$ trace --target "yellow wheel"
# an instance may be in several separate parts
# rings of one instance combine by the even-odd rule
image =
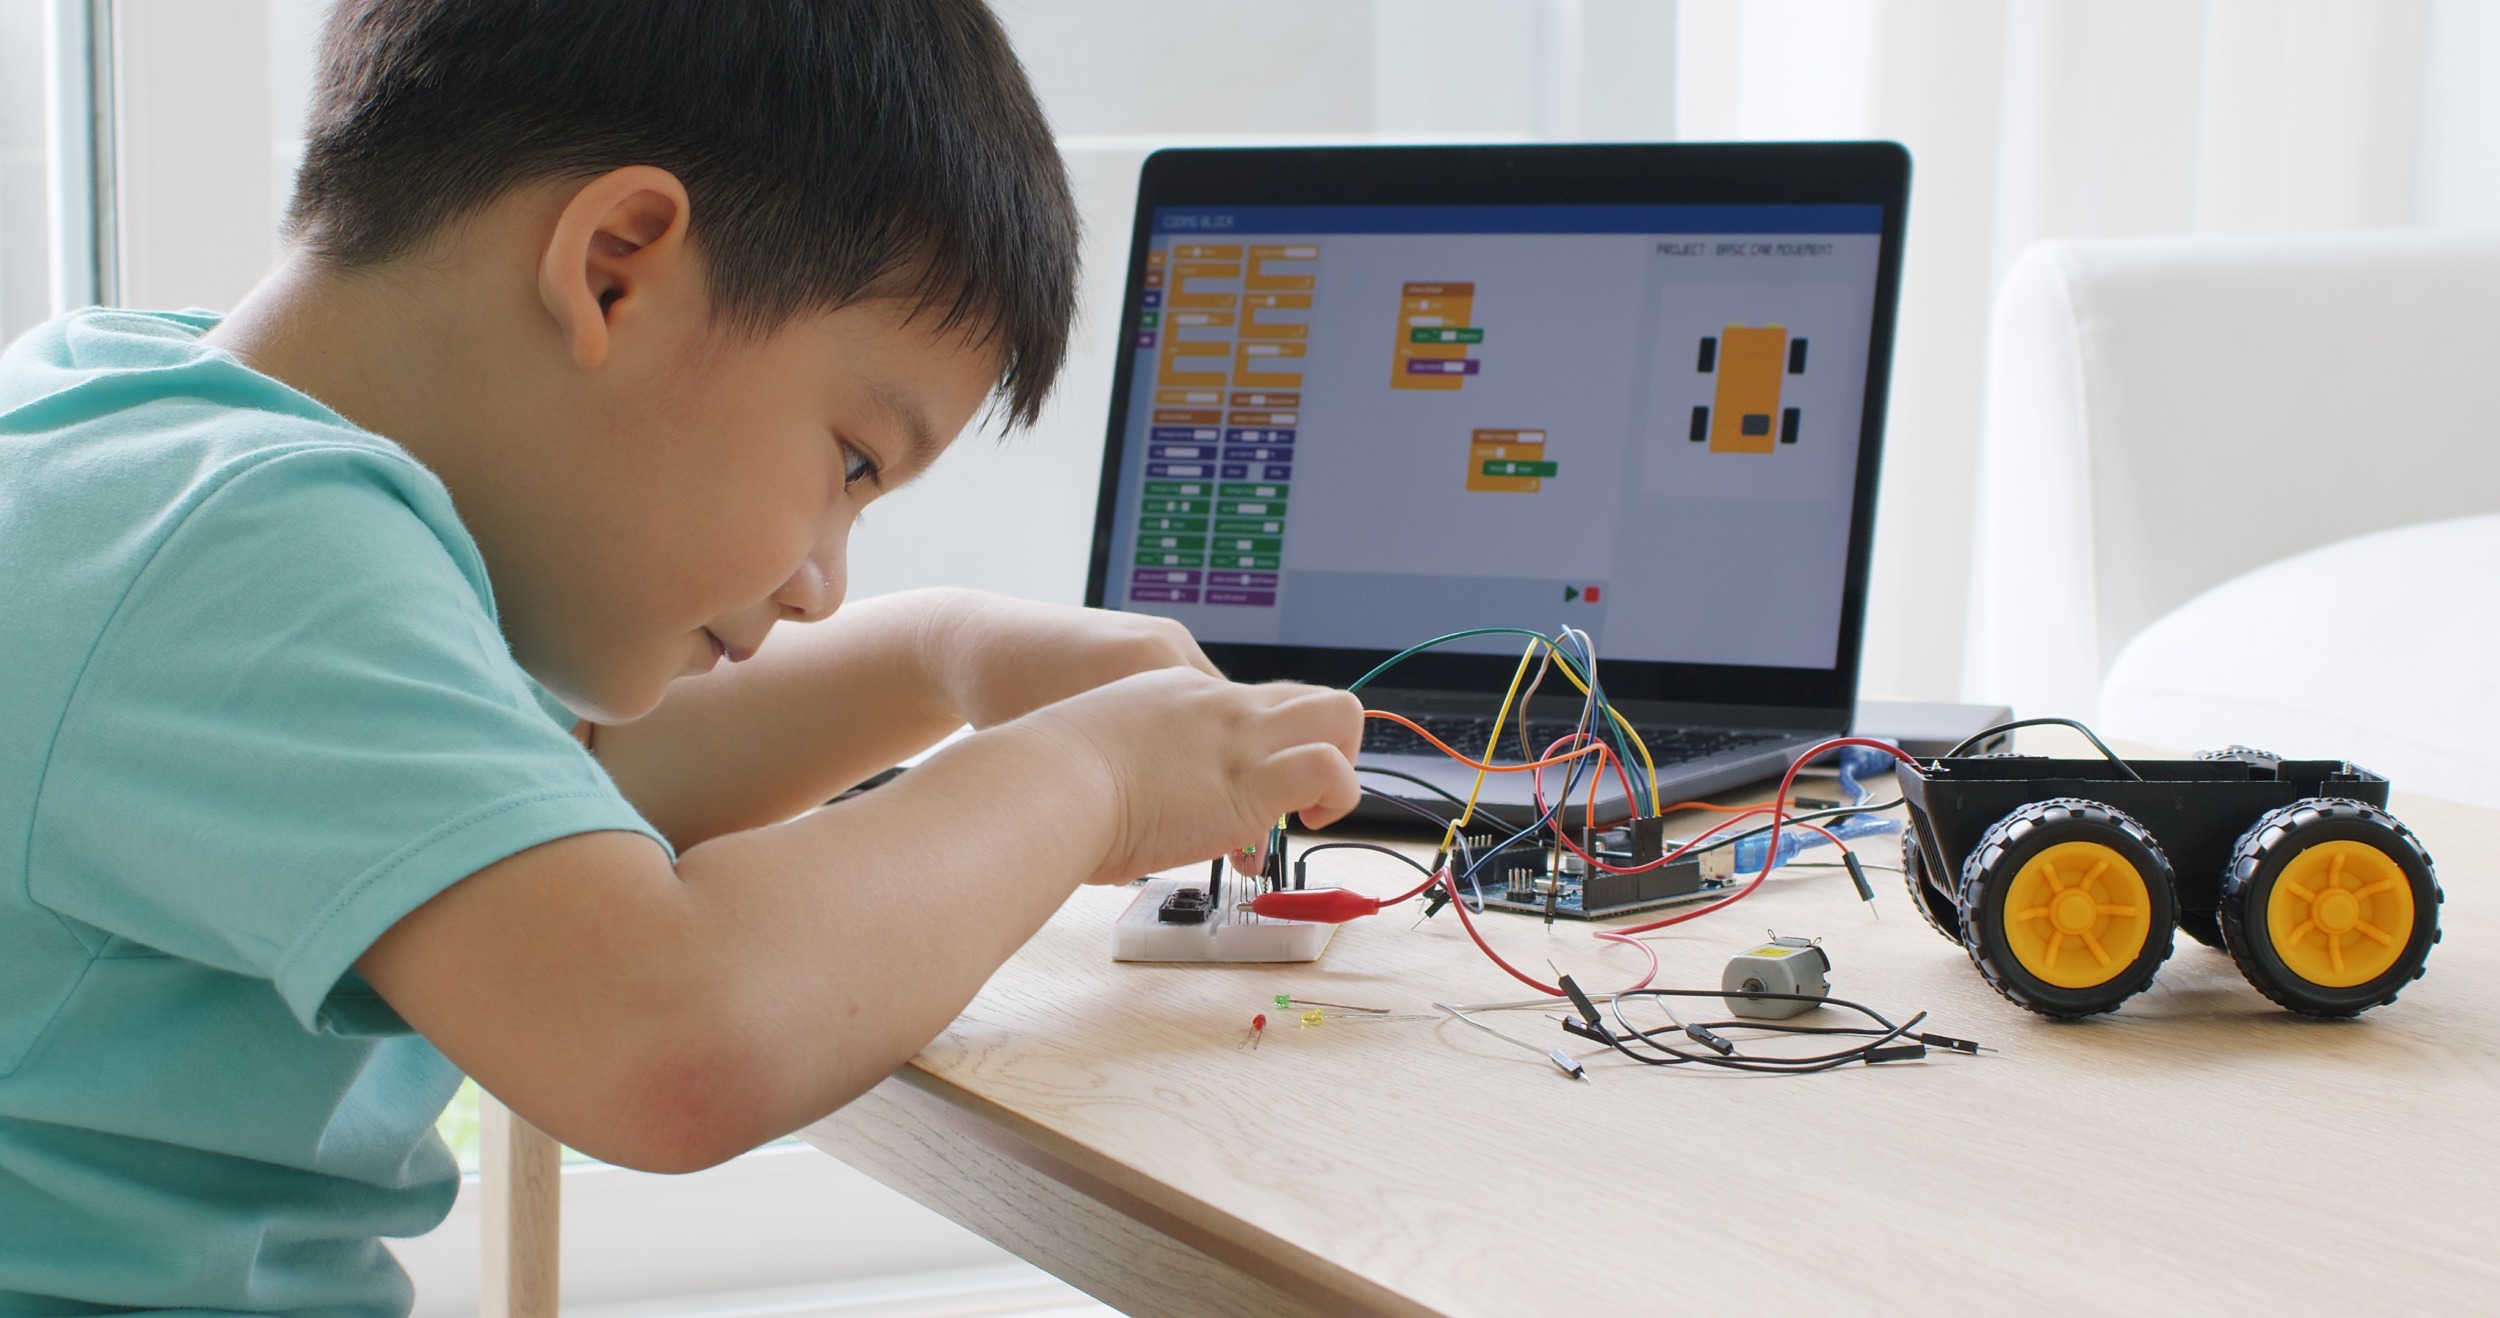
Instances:
[[[2103,984],[2127,970],[2151,933],[2149,892],[2141,872],[2121,851],[2101,841],[2078,840],[2055,844],[2038,852],[2018,871],[2006,895],[2005,938],[2020,965],[2043,982],[2064,988],[2083,989]]]
[[[2124,812],[2102,803],[2076,798],[2058,798],[2024,805],[1988,829],[1965,864],[1960,901],[1970,954],[1983,975],[2007,998],[2037,1013],[2074,1018],[2111,1010],[2147,985],[2170,951],[2176,912],[2170,864],[2148,832]]]
[[[2412,896],[2402,868],[2381,848],[2357,841],[2327,841],[2305,849],[2285,865],[2273,884],[2265,923],[2276,954],[2290,970],[2310,982],[2329,987],[2349,987],[2378,977],[2396,962],[2410,938],[2414,916]]]
[[[2440,897],[2429,858],[2407,829],[2384,812],[2360,802],[2314,798],[2267,813],[2241,837],[2222,889],[2223,927],[2229,950],[2250,982],[2285,1007],[2312,1015],[2345,1016],[2393,999],[2402,986],[2421,975],[2429,947],[2437,940],[2436,910]]]

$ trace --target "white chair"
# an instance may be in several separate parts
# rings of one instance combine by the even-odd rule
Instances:
[[[2382,531],[2293,556],[2228,581],[2151,624],[2119,653],[2102,688],[2101,725],[2122,736],[2169,745],[2216,746],[2243,740],[2287,754],[2351,759],[2411,789],[2500,808],[2500,596],[2484,578],[2484,564],[2500,561],[2500,513]]]
[[[2228,586],[2264,565],[2383,530],[2500,511],[2500,237],[2392,233],[2367,235],[2062,241],[2032,247],[2011,270],[1995,311],[1964,682],[1966,696],[2010,702],[2019,714],[2068,714],[2139,740],[2192,747],[2235,739],[2291,753],[2350,757],[2422,790],[2475,800],[2500,777],[2500,706],[2490,683],[2459,682],[2500,643],[2500,623],[2475,542],[2500,520],[2362,542]]]

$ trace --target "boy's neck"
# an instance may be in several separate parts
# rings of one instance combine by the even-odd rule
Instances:
[[[361,428],[399,443],[431,466],[450,456],[442,440],[458,428],[449,413],[460,405],[444,396],[440,381],[457,378],[463,339],[473,330],[398,284],[387,271],[341,272],[327,269],[301,251],[291,251],[203,341],[232,352],[247,366],[317,400]]]

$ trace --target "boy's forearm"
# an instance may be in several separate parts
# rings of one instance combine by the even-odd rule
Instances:
[[[629,800],[679,848],[789,818],[927,746],[964,722],[943,691],[930,650],[952,622],[947,611],[963,606],[960,591],[899,592],[849,605],[823,624],[782,628],[753,659],[677,683],[661,707],[640,721],[595,729],[593,749]]]
[[[721,837],[685,852],[673,874],[646,842],[642,863],[627,863],[630,835],[562,840],[491,866],[403,920],[359,963],[377,990],[456,1062],[534,1122],[595,1156],[665,1171],[705,1166],[830,1112],[904,1062],[963,1008],[992,971],[1099,865],[1119,827],[1099,759],[1048,729],[1047,716],[965,740],[892,788],[780,825]]]
[[[1111,816],[1112,789],[1091,757],[1032,723],[1019,722],[949,748],[893,787],[783,825],[721,838],[683,856],[678,871],[735,960],[739,997],[725,1014],[755,1025],[761,1112],[743,1138],[757,1143],[824,1115],[878,1082],[955,1019],[993,972],[1100,866],[1120,823]]]

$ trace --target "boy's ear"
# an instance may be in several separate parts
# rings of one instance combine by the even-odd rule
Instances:
[[[559,215],[541,259],[538,284],[542,302],[566,340],[570,356],[582,369],[598,369],[608,356],[612,333],[629,318],[645,312],[656,288],[685,273],[689,201],[684,185],[670,172],[651,166],[634,164],[596,177],[576,191]]]

